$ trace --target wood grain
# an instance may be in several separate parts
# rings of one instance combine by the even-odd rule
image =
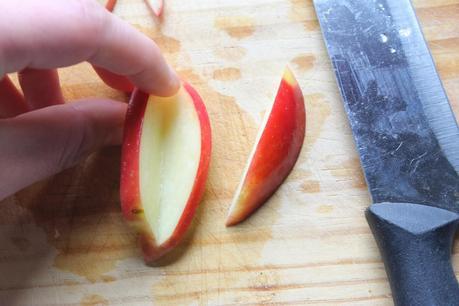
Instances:
[[[119,205],[119,148],[109,148],[95,154],[75,168],[35,185],[0,203],[0,305],[342,305],[393,305],[383,265],[363,214],[370,202],[348,125],[323,43],[311,0],[191,1],[167,0],[163,18],[160,22],[152,17],[142,0],[119,0],[115,13],[155,40],[173,66],[197,88],[206,103],[212,123],[214,147],[207,191],[192,228],[185,240],[159,267],[149,268],[143,264],[137,247],[135,233],[122,221]],[[268,203],[246,222],[234,228],[226,229],[224,223],[226,213],[264,112],[275,96],[281,73],[287,63],[293,69],[304,92],[308,117],[305,145],[295,169],[286,182]],[[428,42],[455,112],[459,114],[459,0],[415,0],[415,5]],[[125,100],[124,96],[104,86],[87,64],[60,70],[65,96],[67,100],[96,95]],[[453,249],[455,270],[459,275],[459,247]]]

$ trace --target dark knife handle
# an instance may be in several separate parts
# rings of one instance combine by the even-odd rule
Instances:
[[[459,285],[453,270],[451,259],[451,251],[455,233],[459,220],[459,214],[438,208],[423,205],[403,203],[383,203],[372,205],[367,211],[366,216],[383,258],[386,270],[391,286],[395,306],[459,306]]]

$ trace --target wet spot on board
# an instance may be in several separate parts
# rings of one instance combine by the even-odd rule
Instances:
[[[251,285],[248,287],[251,291],[252,295],[256,296],[256,300],[262,305],[269,304],[276,304],[276,295],[280,290],[279,285],[281,282],[279,275],[276,271],[270,270],[257,272],[252,276],[250,281]]]
[[[318,22],[312,2],[312,0],[304,1],[306,0],[290,0],[291,4],[289,15],[289,20],[296,23],[301,23],[306,31],[310,32],[313,31],[318,31],[320,28],[319,22]]]
[[[429,41],[429,47],[431,52],[434,57],[437,69],[440,75],[441,79],[445,81],[459,77],[459,37],[452,37],[454,38],[441,39]],[[457,95],[448,93],[450,99],[454,100]],[[448,90],[448,86],[446,85],[446,86]]]
[[[217,304],[215,299],[222,298],[226,300],[230,299],[239,288],[268,287],[278,278],[278,271],[271,271],[272,277],[267,280],[254,278],[260,271],[265,269],[260,261],[263,249],[267,241],[273,239],[269,230],[261,230],[253,225],[241,224],[243,228],[232,228],[226,231],[219,230],[217,224],[211,226],[203,225],[199,226],[207,229],[199,229],[199,234],[193,239],[192,248],[188,250],[186,256],[189,260],[179,261],[167,266],[162,267],[161,280],[154,284],[151,290],[155,305],[188,305],[194,303],[205,305]],[[213,227],[213,233],[204,232]],[[260,292],[260,299],[265,295]]]
[[[141,32],[153,40],[154,40],[160,49],[163,55],[169,63],[174,67],[176,67],[178,63],[178,59],[181,54],[179,51],[181,50],[181,43],[178,39],[168,36],[161,32],[160,28],[149,28],[137,26],[136,28]]]
[[[307,55],[300,55],[296,57],[292,60],[292,63],[302,72],[304,72],[313,68],[314,66],[315,59],[314,55],[310,54],[305,54]]]
[[[109,305],[109,301],[103,297],[99,295],[95,294],[91,294],[93,295],[88,295],[84,296],[80,302],[80,305],[83,306],[104,306]]]
[[[228,67],[226,68],[218,69],[213,72],[213,79],[220,81],[233,81],[237,80],[241,78],[241,73],[240,69],[232,67]]]
[[[16,197],[18,205],[30,211],[37,226],[41,227],[46,234],[48,243],[58,251],[54,261],[54,267],[60,270],[70,272],[83,277],[92,282],[104,281],[111,277],[105,275],[114,269],[120,260],[137,256],[136,236],[123,220],[120,210],[119,195],[119,148],[109,148],[93,155],[74,169],[68,170],[56,176],[45,183],[28,189],[20,193]]]
[[[331,205],[322,205],[318,207],[317,210],[318,213],[325,214],[332,212],[334,209],[335,208]]]
[[[253,285],[250,281],[253,275],[259,272],[263,264],[259,262],[266,243],[272,239],[271,228],[279,217],[278,208],[281,200],[275,196],[251,217],[236,227],[226,229],[224,225],[229,206],[249,154],[256,137],[258,127],[253,118],[238,106],[234,97],[223,95],[211,88],[205,79],[189,68],[178,71],[180,75],[190,81],[203,98],[211,120],[213,136],[213,152],[206,192],[194,222],[195,226],[195,235],[187,236],[179,248],[186,248],[186,254],[165,266],[160,267],[162,278],[152,285],[151,294],[156,305],[186,305],[192,303],[211,304],[220,296],[230,296],[234,294],[234,289],[241,285],[241,279],[246,287]]]
[[[162,52],[169,53],[175,53],[179,51],[180,51],[181,47],[180,41],[174,38],[164,35],[157,35],[159,36],[154,36],[153,38],[155,42],[160,48]]]
[[[67,286],[73,286],[80,285],[80,282],[74,280],[68,279],[64,279],[63,282],[64,285]]]
[[[241,39],[249,37],[255,32],[255,22],[253,18],[248,16],[223,16],[221,17],[217,17],[215,21],[215,27],[227,33],[231,38]]]
[[[303,191],[307,193],[319,193],[321,190],[320,186],[320,182],[315,180],[305,180],[301,185],[302,192]]]
[[[101,275],[101,279],[104,283],[108,283],[113,282],[117,280],[115,277],[108,275],[103,275],[102,277]]]
[[[234,61],[238,61],[245,57],[247,55],[247,51],[245,48],[238,46],[229,46],[227,47],[223,47],[215,50],[214,52],[216,56],[225,60]]]
[[[330,104],[326,101],[324,95],[316,93],[304,96],[306,105],[306,116],[307,120],[306,127],[306,134],[305,145],[308,152],[318,139],[324,127],[326,120],[331,114],[331,108]]]
[[[288,178],[290,180],[304,180],[304,179],[312,176],[313,175],[312,171],[308,170],[305,170],[298,167],[294,167]],[[300,157],[301,159],[301,156]]]
[[[335,165],[328,165],[327,168],[330,173],[337,179],[337,183],[344,187],[362,189],[366,189],[367,185],[362,170],[359,159],[357,158],[352,158],[352,159],[345,161]]]

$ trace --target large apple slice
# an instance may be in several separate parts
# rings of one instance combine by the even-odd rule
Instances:
[[[290,70],[286,68],[275,100],[270,111],[265,115],[264,123],[260,131],[256,143],[250,157],[230,208],[226,223],[227,226],[232,226],[244,220],[271,197],[288,175],[295,164],[301,150],[305,134],[305,107],[302,92],[296,80]]]
[[[175,96],[167,98],[150,96],[138,90],[133,93],[126,118],[124,139],[122,151],[121,184],[121,200],[123,213],[126,219],[138,229],[145,262],[152,263],[176,246],[184,235],[191,222],[204,191],[208,172],[211,152],[211,128],[205,106],[198,94],[191,86],[185,83]]]

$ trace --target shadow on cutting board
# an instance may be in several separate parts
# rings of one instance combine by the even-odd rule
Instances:
[[[44,182],[39,183],[17,194],[13,210],[21,211],[25,217],[20,218],[11,225],[18,230],[26,228],[18,237],[13,236],[9,239],[15,239],[20,246],[29,259],[30,265],[42,265],[41,259],[49,259],[54,248],[57,252],[51,264],[55,268],[81,276],[92,282],[108,282],[116,279],[107,274],[115,268],[118,261],[127,258],[140,256],[137,250],[136,235],[125,223],[122,218],[119,200],[119,180],[120,148],[108,148],[92,155],[84,162],[74,168],[63,172]],[[31,227],[39,227],[44,231],[46,243],[32,243],[30,247],[27,242],[33,240],[38,230],[31,231]],[[29,273],[25,270],[24,282],[17,281],[17,286],[26,286]],[[51,271],[41,272],[37,280],[50,275]],[[4,252],[13,254],[18,251],[5,249]]]

